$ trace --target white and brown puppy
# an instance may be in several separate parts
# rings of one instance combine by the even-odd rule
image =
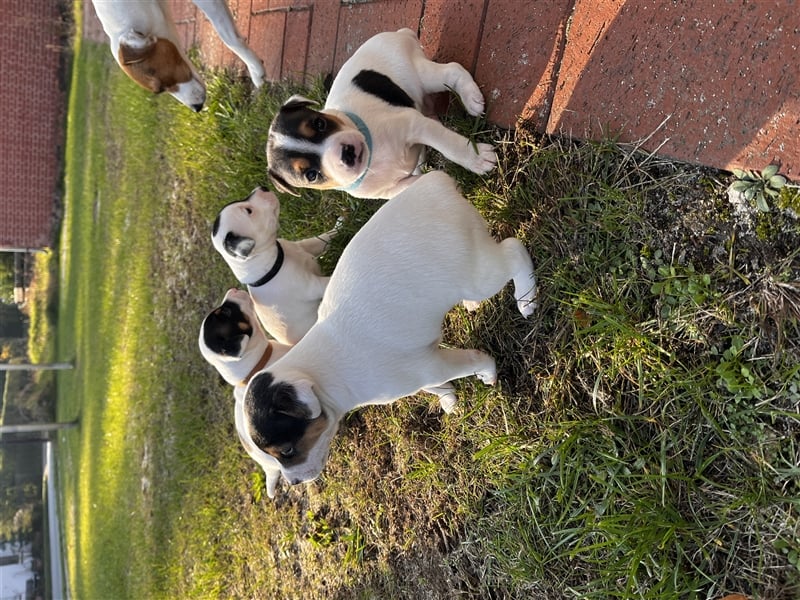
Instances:
[[[484,112],[484,98],[469,72],[457,63],[439,64],[426,58],[414,33],[408,28],[376,35],[365,42],[342,67],[334,81],[323,110],[318,111],[311,108],[315,103],[301,96],[293,96],[284,104],[271,124],[266,149],[270,178],[278,190],[295,194],[295,188],[340,189],[360,198],[392,198],[418,178],[425,146],[435,148],[448,159],[476,173],[484,174],[496,165],[496,156],[491,144],[475,144],[422,112],[428,95],[449,90],[456,91],[469,114],[478,115]]]
[[[316,321],[318,306],[330,277],[322,276],[317,257],[323,253],[336,231],[332,230],[316,237],[293,242],[277,238],[280,204],[275,194],[264,188],[257,188],[246,199],[231,203],[222,208],[213,223],[212,240],[214,247],[223,257],[239,281],[246,285],[255,305],[256,314],[267,332],[280,343],[293,344],[300,340]]]
[[[196,111],[202,109],[206,95],[205,85],[181,45],[174,21],[171,17],[168,0],[92,0],[98,17],[110,41],[112,54],[125,73],[139,85],[155,93],[168,92],[182,103]],[[227,4],[224,0],[193,0],[195,5],[205,14],[222,40],[246,65],[254,85],[258,87],[264,82],[265,72],[261,61],[245,43],[238,32]]]
[[[245,387],[252,376],[285,354],[291,346],[268,339],[257,318],[252,299],[247,291],[233,288],[226,292],[221,304],[208,313],[201,325],[199,339],[199,346],[202,355],[208,363],[215,367],[224,380],[233,386],[235,395],[243,396]]]
[[[351,409],[370,404],[386,404],[421,390],[439,394],[444,410],[453,410],[454,391],[450,380],[474,375],[489,385],[496,383],[495,359],[479,350],[441,347],[443,316],[456,304],[467,299],[471,305],[494,295],[512,279],[518,309],[526,317],[535,309],[536,288],[532,261],[523,243],[512,237],[498,243],[487,230],[487,224],[475,208],[460,194],[453,180],[443,172],[430,172],[378,210],[348,244],[338,262],[319,309],[319,320],[304,338],[275,363],[252,378],[245,392],[244,409],[248,435],[256,446],[279,461],[282,474],[292,484],[314,480],[323,470],[340,419]]]
[[[232,288],[225,295],[221,304],[208,314],[200,325],[199,346],[203,356],[233,388],[235,425],[239,439],[249,456],[261,466],[265,474],[267,493],[270,498],[274,497],[277,483],[280,478],[280,469],[278,461],[254,445],[246,430],[243,414],[243,402],[245,386],[256,373],[271,364],[286,353],[290,347],[267,338],[256,317],[252,300],[246,291]]]

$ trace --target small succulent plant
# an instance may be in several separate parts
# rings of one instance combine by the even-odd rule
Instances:
[[[781,190],[787,183],[786,177],[778,175],[778,165],[768,165],[761,173],[751,170],[733,169],[734,180],[729,189],[740,194],[749,202],[754,202],[757,209],[761,212],[766,212],[770,210],[768,199],[774,200],[778,198]]]

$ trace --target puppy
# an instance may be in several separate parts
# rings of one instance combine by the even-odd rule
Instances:
[[[234,414],[238,437],[248,455],[260,465],[264,471],[267,484],[267,493],[270,498],[274,497],[277,483],[280,477],[280,470],[278,461],[254,445],[249,437],[244,434],[243,402],[245,387],[254,374],[266,367],[285,354],[289,346],[269,340],[257,320],[252,300],[247,292],[232,287],[225,295],[221,304],[210,312],[202,322],[199,338],[201,354],[233,388],[235,401]]]
[[[325,249],[337,231],[333,230],[316,237],[298,241],[290,241],[276,238],[279,222],[279,203],[276,195],[263,188],[257,188],[246,199],[228,204],[217,215],[212,227],[212,244],[225,260],[239,281],[247,286],[254,303],[258,319],[270,335],[282,344],[293,344],[300,340],[316,321],[318,307],[329,278],[323,277],[316,259]]]
[[[314,102],[300,96],[293,96],[282,106],[270,127],[266,149],[270,179],[277,190],[296,195],[295,188],[339,189],[359,198],[392,198],[419,177],[424,148],[430,146],[442,153],[446,158],[476,173],[483,174],[495,167],[496,156],[491,145],[474,143],[421,113],[428,95],[450,89],[457,92],[469,115],[481,115],[484,110],[484,98],[470,74],[458,63],[438,64],[426,58],[414,33],[408,28],[376,35],[365,42],[342,67],[334,81],[323,111],[310,109]]]
[[[443,317],[456,304],[465,299],[470,306],[499,292],[509,280],[513,279],[518,310],[526,317],[535,309],[536,287],[531,258],[520,240],[509,238],[499,243],[492,238],[480,213],[460,194],[453,180],[443,172],[431,172],[420,177],[413,185],[380,208],[348,244],[338,262],[319,308],[319,319],[312,329],[279,360],[253,377],[247,387],[243,403],[248,436],[254,445],[278,460],[282,474],[292,484],[314,480],[323,470],[340,419],[351,409],[370,404],[387,404],[423,389],[439,395],[443,409],[452,411],[455,397],[451,380],[474,375],[490,386],[496,382],[495,359],[481,351],[441,347]]]
[[[168,92],[182,103],[196,111],[202,109],[206,95],[205,85],[181,46],[174,21],[171,17],[168,0],[92,0],[98,17],[110,41],[112,54],[125,73],[139,85],[155,93]],[[253,51],[247,47],[236,28],[228,6],[224,0],[193,0],[195,5],[205,14],[222,40],[247,66],[251,79],[256,87],[261,86],[266,76],[262,63]]]
[[[291,346],[268,339],[256,317],[252,299],[246,291],[232,288],[225,295],[221,304],[212,310],[204,319],[200,327],[199,344],[201,353],[207,362],[216,368],[225,381],[234,386],[234,393],[243,396],[245,387],[252,376],[285,354]]]

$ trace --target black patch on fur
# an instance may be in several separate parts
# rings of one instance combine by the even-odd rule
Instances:
[[[207,348],[216,354],[226,356],[239,356],[245,335],[252,336],[253,332],[252,326],[238,304],[231,301],[227,301],[209,313],[203,323],[203,339]],[[247,329],[240,329],[241,322],[249,323]]]
[[[251,381],[244,400],[245,413],[248,417],[253,442],[263,450],[272,447],[294,446],[301,440],[308,426],[310,415],[308,409],[298,401],[296,391],[293,385],[283,382],[275,383],[274,378],[269,372],[260,372]]]
[[[405,91],[400,88],[397,84],[388,77],[375,71],[369,70],[362,70],[353,78],[352,82],[363,91],[377,97],[391,105],[404,107],[415,108],[415,104]]]
[[[232,232],[228,232],[225,237],[223,244],[224,248],[230,255],[235,256],[247,257],[255,246],[255,242],[250,238],[245,236],[241,236]],[[242,253],[241,249],[243,243],[248,250]],[[244,244],[247,240],[250,243]]]

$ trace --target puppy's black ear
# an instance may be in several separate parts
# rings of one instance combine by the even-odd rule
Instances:
[[[275,171],[269,169],[268,176],[270,181],[277,191],[279,191],[296,197],[300,197],[300,194],[283,178]]]
[[[228,232],[224,240],[223,245],[226,251],[231,255],[243,258],[247,258],[255,246],[255,241],[251,238],[243,236],[240,236],[232,232]]]
[[[281,110],[295,110],[295,109],[318,105],[318,102],[305,97],[301,95],[293,95],[282,105]]]

